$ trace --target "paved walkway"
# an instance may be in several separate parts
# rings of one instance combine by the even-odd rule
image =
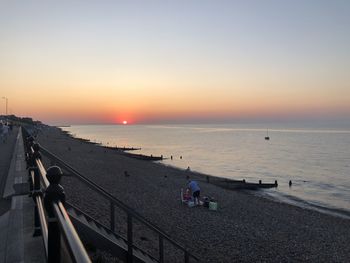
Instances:
[[[0,216],[2,215],[10,209],[11,201],[12,200],[5,199],[1,197],[3,197],[3,193],[5,186],[7,177],[9,170],[12,157],[18,133],[18,128],[14,128],[9,134],[6,139],[0,139]]]
[[[0,177],[0,212],[0,263],[45,262],[45,256],[43,246],[42,237],[33,237],[34,227],[34,212],[34,203],[31,197],[28,197],[28,191],[27,176],[22,135],[21,130],[15,129],[5,143],[1,144],[0,162],[2,166]]]

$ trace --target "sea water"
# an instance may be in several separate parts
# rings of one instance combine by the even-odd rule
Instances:
[[[142,149],[136,153],[158,156],[164,155],[163,164],[175,166],[186,170],[188,166],[192,170],[211,175],[239,180],[244,179],[249,182],[256,182],[260,181],[271,183],[278,180],[278,188],[262,190],[257,193],[282,201],[346,217],[350,217],[350,129],[297,128],[280,126],[270,127],[268,133],[270,140],[264,140],[268,130],[260,125],[229,124],[223,125],[206,125],[201,125],[77,125],[62,128],[77,137],[91,140],[107,146],[130,147],[138,147]],[[288,186],[291,179],[292,187]]]

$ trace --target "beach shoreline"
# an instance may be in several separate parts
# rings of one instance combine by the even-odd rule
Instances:
[[[133,152],[136,150],[141,150],[141,148],[133,147],[114,147],[104,144],[101,142],[97,142],[84,138],[79,137],[69,131],[62,129],[64,126],[55,126],[58,128],[65,134],[70,137],[88,143],[99,146],[103,148],[119,151],[120,154],[124,154],[132,158],[142,159],[143,160],[154,161],[160,165],[177,169],[180,171],[185,171],[189,174],[197,175],[201,181],[210,181],[212,183],[225,188],[235,190],[247,190],[248,193],[254,195],[276,202],[281,202],[307,209],[347,219],[350,219],[350,211],[348,210],[337,207],[327,206],[324,204],[317,204],[279,191],[271,192],[273,193],[267,192],[262,188],[274,188],[278,189],[278,182],[263,182],[261,187],[256,183],[249,181],[243,184],[244,179],[240,180],[223,176],[219,176],[203,172],[196,171],[191,169],[190,171],[170,163],[164,163],[163,160],[170,159],[170,157],[156,156],[149,156],[142,153],[141,154]],[[232,182],[229,184],[226,182]]]
[[[56,154],[124,202],[141,213],[145,217],[163,229],[197,254],[204,257],[204,262],[229,262],[233,260],[246,261],[301,261],[305,260],[318,261],[346,261],[350,254],[350,250],[347,245],[350,241],[350,220],[339,218],[287,204],[273,201],[241,191],[234,191],[220,188],[214,185],[206,183],[203,179],[206,175],[152,162],[133,159],[110,149],[83,142],[69,136],[65,136],[61,129],[49,127],[39,133],[38,138],[39,143],[49,150]],[[180,204],[180,189],[186,185],[186,177],[189,173],[192,178],[200,181],[203,194],[215,197],[219,204],[219,210],[215,212],[202,208],[189,208]],[[72,187],[75,178],[65,177],[63,184],[67,193],[68,199],[89,211],[102,222],[107,223],[108,208],[97,209],[98,198],[85,197],[83,189],[78,189],[77,184]],[[126,169],[130,173],[130,177],[123,176]]]

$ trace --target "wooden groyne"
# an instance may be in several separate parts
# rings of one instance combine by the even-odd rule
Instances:
[[[221,178],[210,176],[206,176],[206,182],[209,183],[228,189],[235,190],[239,189],[256,190],[263,188],[273,188],[278,187],[277,179],[274,183],[263,183],[260,179],[258,183],[245,182],[247,181],[245,180],[234,180],[225,178]]]
[[[86,143],[97,145],[99,145],[107,149],[119,151],[132,151],[141,150],[141,148],[137,147],[128,147],[122,146],[124,147],[112,146],[107,146],[103,145],[100,143],[92,141],[88,139],[80,138],[73,136],[70,132],[62,130],[62,133],[68,136],[69,137],[73,138],[76,140]]]
[[[141,160],[152,161],[159,161],[164,159],[163,156],[164,155],[159,156],[155,156],[151,155],[150,156],[141,154],[125,153],[127,156],[133,158]]]
[[[116,147],[108,146],[102,146],[104,147],[111,150],[122,151],[130,151],[141,150],[141,148],[133,147],[122,147],[114,146]]]

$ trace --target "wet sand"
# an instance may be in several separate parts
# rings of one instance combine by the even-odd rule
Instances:
[[[201,262],[231,262],[235,261],[252,262],[298,262],[302,261],[315,262],[347,262],[350,257],[350,220],[336,217],[255,196],[248,192],[227,190],[205,182],[204,178],[197,174],[147,161],[130,158],[119,152],[71,138],[57,128],[49,127],[38,134],[39,143],[72,166],[162,229],[174,239],[188,248],[201,258]],[[78,206],[103,223],[109,226],[109,203],[97,195],[71,176],[65,176],[62,184],[65,188],[68,201]],[[189,174],[200,182],[202,196],[211,196],[218,200],[219,211],[211,211],[203,207],[190,208],[180,203],[180,189],[186,186],[186,178]],[[157,240],[153,234],[136,224],[134,237],[136,244],[157,255]],[[123,234],[127,233],[125,215],[117,209],[116,214],[116,229]],[[182,261],[183,257],[181,253],[175,252],[166,244],[170,256],[165,258],[168,262]],[[51,162],[44,159],[48,166]],[[125,176],[125,170],[130,176]]]

